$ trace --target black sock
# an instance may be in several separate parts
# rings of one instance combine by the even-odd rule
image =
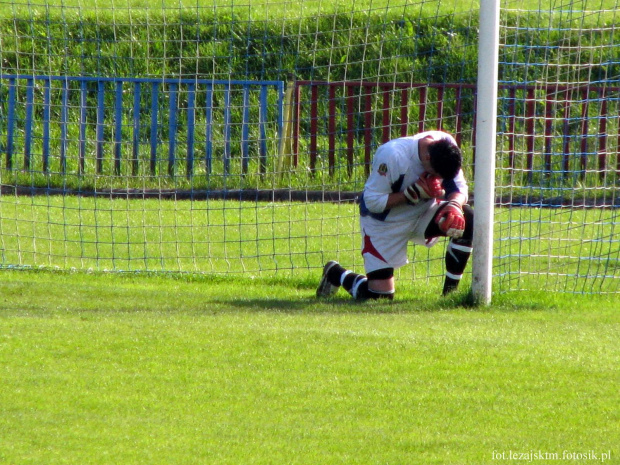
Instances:
[[[342,284],[343,288],[356,300],[381,299],[387,299],[392,300],[394,296],[394,292],[378,292],[368,288],[368,280],[366,276],[350,272],[342,278],[343,283]]]
[[[446,276],[444,281],[444,285],[442,293],[444,295],[456,290],[460,281],[460,279],[456,279]]]
[[[341,286],[341,278],[342,274],[347,270],[340,265],[341,264],[336,264],[330,269],[327,274],[327,278],[330,283],[335,286]]]
[[[359,286],[363,284],[367,287],[367,280],[366,276],[351,272],[347,272],[346,275],[341,276],[342,284],[343,288],[348,292],[355,298]]]
[[[461,279],[466,266],[472,251],[471,245],[467,242],[463,244],[456,240],[451,240],[448,246],[445,259],[446,271],[446,275],[444,283],[443,293],[444,295],[452,291],[456,290]]]

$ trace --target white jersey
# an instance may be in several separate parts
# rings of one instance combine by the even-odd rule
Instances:
[[[390,223],[404,221],[410,221],[412,216],[421,216],[435,203],[435,199],[421,201],[416,205],[403,204],[386,210],[386,206],[389,194],[403,191],[418,179],[425,171],[420,158],[418,148],[419,140],[430,136],[435,140],[446,139],[457,146],[455,139],[449,134],[441,131],[427,131],[416,135],[394,139],[380,146],[377,150],[373,160],[372,171],[365,185],[360,204],[360,214],[364,217],[369,216],[379,221]],[[444,180],[442,184],[447,195],[458,191],[467,198],[468,194],[468,186],[461,169],[453,180]]]

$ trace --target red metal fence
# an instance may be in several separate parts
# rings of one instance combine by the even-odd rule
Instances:
[[[294,164],[298,163],[301,136],[308,139],[308,163],[311,170],[315,170],[318,155],[326,151],[319,149],[319,138],[327,139],[327,157],[330,174],[334,171],[338,150],[344,151],[349,171],[355,162],[355,150],[363,147],[363,162],[368,173],[374,147],[392,138],[430,129],[443,129],[454,134],[460,146],[465,141],[475,154],[476,93],[474,84],[456,83],[439,84],[403,83],[298,81],[294,83],[293,150]],[[620,132],[618,128],[620,87],[555,85],[501,85],[499,91],[498,127],[500,150],[507,154],[507,169],[521,169],[526,172],[578,172],[583,176],[587,170],[598,171],[601,177],[613,169],[620,177],[620,158],[617,153],[620,142]]]
[[[436,84],[348,82],[296,81],[294,91],[294,125],[293,148],[296,164],[299,151],[300,123],[305,119],[309,124],[309,168],[315,170],[318,152],[318,139],[323,133],[328,139],[327,157],[331,173],[335,165],[337,141],[345,134],[347,163],[350,168],[354,163],[354,154],[357,137],[362,136],[364,148],[364,162],[367,172],[370,166],[376,130],[380,130],[380,140],[383,144],[396,135],[405,136],[410,132],[410,125],[414,125],[419,132],[428,129],[443,129],[446,120],[443,103],[446,95],[449,91],[454,99],[451,129],[460,145],[463,135],[463,102],[466,97],[468,101],[474,102],[473,95],[476,86],[469,84]],[[327,90],[327,102],[326,115],[320,115],[321,98]],[[434,91],[436,97],[431,104],[428,100],[428,90]],[[428,119],[427,110],[432,105],[434,114],[433,120]],[[411,108],[415,108],[416,123],[411,121]],[[319,129],[321,122],[327,125],[327,132]],[[344,130],[338,131],[336,126],[345,124]],[[471,95],[465,97],[466,92]],[[379,117],[379,124],[375,123]]]

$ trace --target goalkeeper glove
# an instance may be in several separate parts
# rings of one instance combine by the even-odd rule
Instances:
[[[417,181],[406,188],[403,192],[408,202],[414,205],[418,203],[421,200],[436,198],[440,198],[445,195],[445,191],[443,190],[440,178],[429,173],[424,172]]]
[[[457,201],[451,200],[445,205],[444,205],[435,218],[435,221],[441,231],[445,233],[449,237],[457,239],[463,236],[465,225],[465,220],[461,205]]]

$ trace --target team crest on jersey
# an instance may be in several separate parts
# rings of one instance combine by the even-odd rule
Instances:
[[[383,176],[387,175],[388,169],[387,165],[384,163],[383,163],[379,165],[378,170],[377,170],[379,175]]]

